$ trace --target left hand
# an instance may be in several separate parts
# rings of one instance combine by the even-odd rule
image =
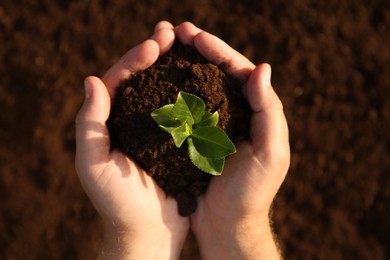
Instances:
[[[158,57],[170,49],[174,41],[175,37],[172,24],[165,22],[160,22],[156,26],[152,37],[130,50],[115,64],[110,68],[101,80],[96,77],[89,77],[85,79],[86,97],[84,103],[76,118],[76,169],[80,180],[85,190],[95,207],[102,217],[104,222],[106,239],[101,253],[101,258],[116,259],[120,258],[151,259],[171,259],[178,258],[184,241],[189,229],[189,219],[178,216],[177,201],[166,196],[149,175],[125,155],[117,151],[110,151],[110,140],[106,122],[110,113],[110,106],[120,81],[129,77],[131,73],[145,69],[153,64]]]

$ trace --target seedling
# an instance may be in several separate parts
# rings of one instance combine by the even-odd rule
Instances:
[[[225,157],[236,152],[236,148],[224,131],[216,127],[219,119],[218,111],[213,113],[206,111],[206,106],[202,99],[194,95],[184,92],[179,92],[177,99],[175,104],[169,104],[155,110],[151,114],[152,118],[156,121],[163,130],[169,133],[172,137],[176,147],[180,148],[184,141],[187,140],[189,157],[194,165],[204,172],[214,175],[220,175],[224,169]]]

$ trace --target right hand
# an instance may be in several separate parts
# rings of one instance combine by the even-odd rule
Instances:
[[[271,86],[271,68],[267,63],[256,66],[221,40],[189,23],[184,23],[175,28],[176,35],[182,42],[195,48],[210,62],[220,66],[227,73],[241,81],[243,85],[243,91],[253,112],[251,120],[250,139],[237,144],[237,153],[227,158],[225,168],[221,176],[213,177],[210,183],[206,194],[199,198],[198,208],[191,218],[191,227],[198,241],[203,258],[212,259],[227,259],[231,258],[250,259],[270,259],[279,256],[273,237],[269,222],[269,213],[272,202],[287,173],[290,160],[290,154],[287,123],[283,111],[282,103]]]

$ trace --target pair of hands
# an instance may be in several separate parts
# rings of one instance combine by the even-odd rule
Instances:
[[[102,79],[92,76],[85,79],[86,99],[76,118],[76,169],[83,187],[97,210],[103,218],[105,227],[105,240],[99,257],[110,259],[178,259],[185,239],[190,227],[196,236],[202,256],[207,259],[244,259],[279,256],[269,224],[269,212],[273,199],[285,177],[288,169],[290,157],[287,125],[282,105],[270,84],[271,68],[267,63],[256,66],[221,40],[187,22],[176,27],[163,20],[156,25],[152,36],[126,53],[121,59],[106,72]],[[250,134],[251,139],[237,144],[237,153],[227,158],[223,175],[211,179],[206,195],[199,197],[197,211],[187,219],[178,215],[176,200],[166,196],[149,175],[125,155],[117,151],[111,151],[109,135],[106,125],[115,91],[120,81],[128,77],[134,72],[146,69],[171,48],[176,37],[184,44],[194,47],[207,59],[241,81],[243,85],[243,91],[253,111]]]

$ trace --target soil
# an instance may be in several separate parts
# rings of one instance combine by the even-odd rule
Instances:
[[[177,24],[188,19],[201,28],[220,37],[255,63],[269,62],[273,69],[272,83],[283,103],[289,125],[292,156],[290,171],[274,202],[273,226],[286,259],[390,259],[390,225],[389,219],[390,191],[390,77],[390,2],[381,0],[365,1],[318,0],[266,1],[184,0],[178,2],[165,0],[69,1],[29,0],[21,1],[1,0],[0,6],[0,259],[95,259],[102,237],[102,222],[79,184],[74,168],[74,118],[83,100],[83,80],[88,75],[101,75],[129,49],[150,36],[157,21],[165,19]],[[189,236],[182,253],[182,259],[200,259],[194,236]]]
[[[152,111],[165,105],[175,103],[178,93],[182,91],[193,94],[201,98],[206,103],[206,110],[213,113],[218,110],[219,116],[218,127],[224,130],[232,141],[248,136],[251,111],[242,94],[241,82],[225,74],[220,68],[204,59],[197,51],[176,41],[170,51],[158,59],[156,63],[146,70],[136,73],[129,79],[122,83],[118,89],[108,122],[113,149],[118,148],[144,168],[155,180],[158,185],[170,196],[174,197],[178,202],[180,216],[188,216],[196,210],[196,198],[206,191],[211,176],[203,172],[194,166],[188,156],[188,147],[186,142],[178,149],[175,145],[171,136],[160,128],[151,117]]]

